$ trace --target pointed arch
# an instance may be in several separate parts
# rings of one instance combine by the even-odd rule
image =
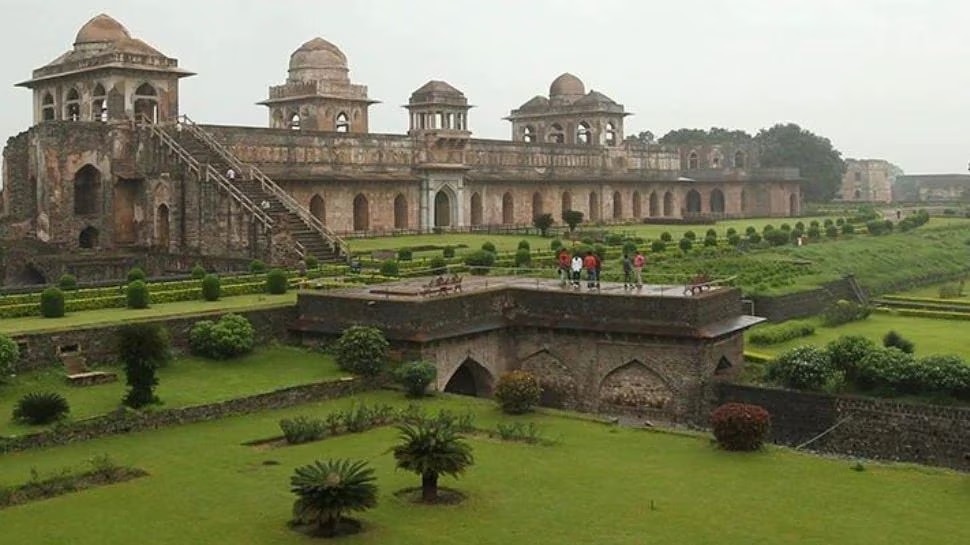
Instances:
[[[686,213],[699,213],[702,211],[701,204],[701,195],[697,190],[691,189],[686,194]]]
[[[585,121],[581,121],[577,126],[576,137],[576,144],[592,144],[592,132],[589,124]]]
[[[663,216],[668,217],[672,216],[674,212],[674,204],[673,195],[670,191],[666,191],[664,195],[663,202]]]
[[[502,223],[509,225],[515,223],[514,208],[514,200],[510,192],[506,192],[502,198]]]
[[[494,378],[491,372],[484,366],[473,358],[468,357],[454,370],[446,382],[443,390],[447,393],[480,397],[487,397],[491,395],[493,388]]]
[[[547,132],[546,141],[550,143],[560,143],[560,144],[565,142],[565,134],[562,126],[557,123],[553,123],[550,127],[549,131]]]
[[[65,109],[64,116],[64,120],[75,121],[79,121],[81,112],[80,95],[76,87],[72,87],[67,92],[64,105]]]
[[[349,132],[350,124],[348,115],[344,112],[339,112],[336,117],[335,122],[335,128],[336,132],[344,133]]]
[[[561,212],[565,213],[566,212],[573,209],[572,202],[572,194],[568,191],[563,191],[561,198]]]
[[[322,223],[326,223],[326,210],[324,198],[319,194],[314,194],[310,201],[309,206],[311,214]]]
[[[80,232],[78,239],[78,247],[84,249],[93,249],[98,247],[99,239],[99,231],[94,227],[89,225]]]
[[[168,205],[163,203],[158,206],[156,212],[156,237],[157,245],[164,250],[168,251],[170,240],[170,211]]]
[[[92,93],[91,115],[91,119],[97,121],[105,122],[108,120],[107,95],[105,88],[102,84],[98,83],[95,87]]]
[[[613,220],[622,219],[623,215],[622,195],[617,191],[613,193]]]
[[[73,185],[74,215],[89,215],[98,213],[100,208],[102,189],[102,177],[101,173],[97,168],[90,164],[85,164],[74,174]]]
[[[353,201],[353,231],[366,231],[370,229],[369,206],[368,200],[364,194],[357,194]]]
[[[559,355],[548,349],[541,349],[523,358],[520,363],[520,368],[531,373],[538,378],[541,388],[540,405],[548,407],[569,409],[575,408],[579,397],[578,393],[577,382],[571,370]]]
[[[395,229],[408,229],[408,205],[407,200],[403,193],[399,193],[394,200],[394,225]]]
[[[618,140],[616,127],[613,122],[608,122],[606,125],[604,143],[608,146],[615,146]]]
[[[634,191],[632,198],[632,212],[633,218],[638,220],[642,219],[642,197],[639,191]]]
[[[292,112],[287,119],[287,125],[289,129],[294,130],[301,130],[301,117],[299,112]]]
[[[144,119],[150,122],[158,122],[158,110],[157,93],[154,87],[150,84],[146,82],[137,87],[134,94],[134,112],[137,119]]]
[[[697,151],[691,151],[688,157],[688,170],[693,170],[699,168],[699,157]]]
[[[648,207],[648,213],[649,217],[655,217],[660,215],[659,197],[655,191],[651,191],[649,198]]]
[[[600,383],[599,393],[600,411],[608,408],[619,409],[666,409],[674,399],[674,390],[664,377],[639,360],[634,359],[610,371]]]
[[[719,189],[715,188],[711,192],[709,196],[709,209],[711,213],[722,214],[725,212],[725,197],[723,192]]]
[[[598,193],[595,191],[591,191],[588,197],[589,219],[592,222],[597,222],[601,220],[600,207],[600,201]]]
[[[452,205],[453,200],[451,197],[450,192],[445,189],[441,189],[435,194],[434,203],[434,227],[446,227],[451,226],[453,214]]]
[[[534,218],[543,214],[544,213],[543,198],[542,194],[538,191],[533,193],[532,200],[532,217]]]
[[[55,103],[53,96],[50,92],[46,92],[43,97],[41,110],[42,114],[42,120],[47,121],[55,120],[56,116]]]
[[[483,221],[483,208],[481,195],[477,192],[472,194],[470,201],[470,225],[475,226],[482,225]]]

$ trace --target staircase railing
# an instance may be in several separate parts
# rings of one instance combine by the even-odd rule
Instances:
[[[227,192],[237,203],[257,220],[269,228],[273,226],[274,220],[242,192],[211,165],[207,163],[203,165],[197,160],[174,139],[159,126],[142,115],[138,120],[141,127],[146,129],[172,152],[177,156],[182,163],[202,181],[216,183],[219,188]]]
[[[349,249],[346,242],[283,189],[254,165],[243,163],[228,149],[224,146],[209,133],[200,127],[186,115],[180,115],[179,120],[192,134],[201,140],[217,153],[224,160],[241,174],[248,172],[253,180],[258,181],[262,189],[272,195],[292,213],[296,215],[306,224],[318,233],[333,246],[338,255],[349,256]]]

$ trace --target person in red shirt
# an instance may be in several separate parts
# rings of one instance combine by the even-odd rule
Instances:
[[[633,260],[634,276],[636,287],[637,289],[641,289],[643,284],[642,273],[646,260],[640,251],[637,251],[635,256]]]
[[[589,251],[583,261],[583,265],[587,272],[587,287],[591,290],[597,285],[597,273],[599,262],[591,250]]]
[[[566,287],[568,283],[570,275],[570,263],[571,259],[569,253],[565,249],[561,249],[558,255],[558,262],[560,281],[561,287]]]

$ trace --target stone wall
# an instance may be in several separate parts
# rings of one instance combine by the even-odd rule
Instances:
[[[754,304],[754,315],[762,316],[773,322],[781,322],[792,319],[801,318],[817,315],[825,311],[828,306],[841,299],[855,301],[856,297],[847,278],[827,283],[819,288],[785,295],[771,296],[755,296],[750,298]]]
[[[970,469],[970,408],[911,404],[888,400],[828,395],[744,386],[724,383],[716,386],[715,403],[741,402],[759,405],[767,409],[772,416],[772,441],[789,445],[801,445],[835,426],[830,432],[806,447],[814,451],[851,456],[943,466],[966,471]],[[699,414],[699,423],[706,426],[706,414]]]
[[[357,379],[348,379],[300,385],[251,396],[214,403],[181,408],[137,412],[120,409],[116,412],[59,426],[54,430],[13,437],[0,437],[0,454],[67,444],[108,436],[151,430],[167,426],[209,421],[232,416],[288,407],[346,396],[365,389],[369,386]]]
[[[80,351],[90,366],[115,363],[117,335],[122,323],[101,326],[81,327],[74,329],[13,335],[12,339],[20,345],[21,357],[17,364],[17,373],[60,365],[61,352]],[[253,323],[257,345],[275,341],[285,342],[289,337],[288,327],[296,316],[296,308],[291,306],[239,312]],[[216,311],[189,316],[180,316],[175,318],[152,320],[166,327],[169,331],[173,348],[184,351],[188,350],[188,333],[197,321],[205,319],[215,319],[228,312]],[[57,327],[57,319],[51,319],[51,327]]]

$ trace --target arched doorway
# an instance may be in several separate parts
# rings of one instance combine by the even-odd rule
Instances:
[[[318,219],[321,223],[325,223],[326,221],[325,203],[323,198],[319,194],[315,194],[311,199],[310,204],[310,211],[313,216]]]
[[[539,216],[544,213],[543,209],[543,205],[542,194],[539,192],[534,192],[532,199],[532,217],[534,218]]]
[[[641,195],[639,191],[634,191],[632,198],[632,213],[634,218],[638,220],[642,219],[642,199]]]
[[[474,226],[482,225],[483,220],[483,213],[482,198],[478,192],[472,194],[470,201],[470,224]]]
[[[686,193],[686,209],[687,213],[701,213],[701,197],[698,191],[692,189]]]
[[[663,216],[668,217],[673,215],[674,206],[673,197],[672,193],[668,191],[664,194],[663,205]]]
[[[471,358],[466,358],[449,379],[443,390],[447,393],[480,397],[486,397],[490,396],[492,392],[493,378],[491,373],[477,361]]]
[[[725,198],[723,192],[719,189],[715,189],[711,191],[709,198],[709,204],[710,212],[719,214],[723,214],[725,211]]]
[[[78,240],[79,248],[86,249],[95,249],[98,245],[99,232],[94,226],[88,226],[80,232]]]
[[[565,212],[572,210],[572,197],[570,192],[566,191],[567,192],[563,192],[561,199],[561,212],[565,213]]]
[[[591,222],[596,222],[601,220],[600,212],[600,202],[599,195],[594,191],[589,194],[588,200],[589,214],[589,218]]]
[[[650,217],[654,217],[658,216],[660,212],[659,203],[659,199],[655,191],[651,193],[649,197],[648,210],[648,214]]]
[[[396,229],[408,229],[408,207],[406,198],[403,194],[399,194],[395,197],[394,204],[394,225]]]
[[[141,121],[143,118],[148,121],[153,123],[158,121],[157,91],[148,83],[144,83],[135,90],[134,111],[136,120]]]
[[[613,219],[622,219],[623,215],[622,197],[619,192],[614,192],[613,197]]]
[[[158,206],[156,214],[156,238],[158,246],[164,250],[168,250],[170,238],[170,213],[169,208],[165,203]]]
[[[369,230],[369,204],[367,199],[363,194],[359,194],[354,198],[353,205],[353,231],[365,231]]]
[[[514,201],[510,192],[506,192],[503,196],[502,201],[502,224],[514,224]]]
[[[798,194],[792,193],[789,199],[789,215],[794,217],[799,215],[799,211]]]
[[[75,215],[87,215],[99,213],[100,196],[101,192],[101,173],[97,168],[87,163],[75,173],[73,183],[74,209]]]
[[[47,281],[43,273],[32,263],[27,263],[20,267],[9,270],[7,279],[10,285],[15,286],[29,286],[46,284]]]
[[[435,194],[434,205],[434,227],[446,227],[451,225],[452,210],[451,209],[451,200],[448,194],[445,190],[440,190]]]

